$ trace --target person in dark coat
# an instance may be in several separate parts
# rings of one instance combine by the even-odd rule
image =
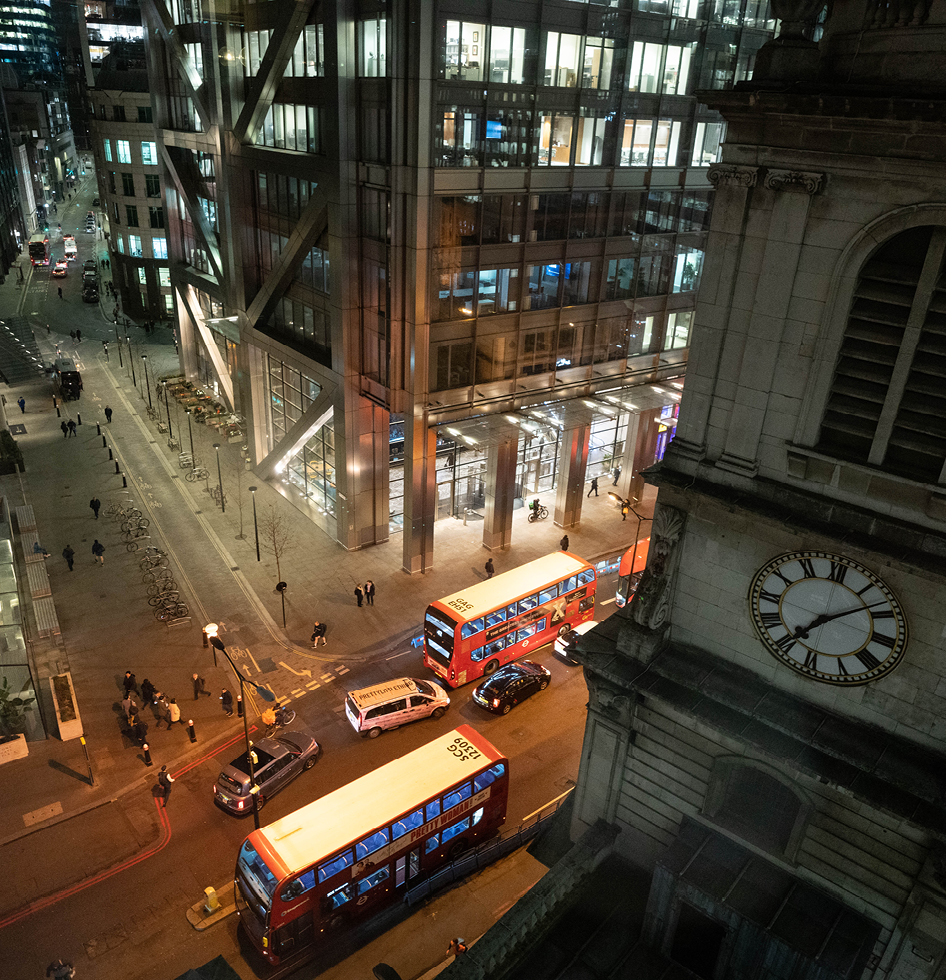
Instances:
[[[493,577],[495,570],[493,560],[491,556],[487,560],[484,566],[487,578],[491,579]]]
[[[211,696],[209,692],[205,688],[205,680],[197,673],[192,673],[194,698],[197,701],[200,695]]]
[[[20,407],[21,413],[25,413],[25,399],[21,396],[17,401],[18,406]]]
[[[67,424],[69,436],[76,436],[76,432],[77,426],[75,420],[69,419]]]
[[[162,794],[162,806],[165,808],[171,792],[172,785],[174,778],[168,773],[166,765],[162,765],[158,778]]]
[[[73,570],[75,552],[68,544],[63,550],[62,554],[67,563],[69,571]]]
[[[567,552],[569,547],[569,538],[567,534],[562,537],[560,541],[560,547],[563,552]]]
[[[354,593],[357,603],[357,607],[362,607],[363,603],[363,599],[364,595],[362,587],[359,584],[355,586]]]
[[[134,673],[130,671],[126,671],[123,680],[123,686],[127,697],[132,692],[138,693],[136,679]]]
[[[113,415],[113,410],[108,406],[104,407],[104,412],[106,419],[107,423],[111,423],[112,413]]]
[[[93,511],[95,519],[98,520],[98,516],[101,505],[100,500],[95,496],[89,501],[89,506]]]
[[[156,691],[154,686],[147,677],[141,682],[141,692],[142,700],[144,705],[149,705],[153,702]]]
[[[60,426],[64,436],[64,438],[68,438],[69,432],[68,425],[66,420],[62,420]]]
[[[91,550],[94,557],[94,562],[97,558],[101,564],[104,564],[104,555],[105,547],[98,540],[95,540]]]
[[[229,717],[233,715],[233,697],[230,691],[226,689],[222,689],[220,700],[221,700],[223,709]]]
[[[368,605],[373,606],[374,604],[375,588],[374,581],[368,580],[363,587],[364,594]]]
[[[311,638],[312,642],[312,646],[316,649],[319,643],[326,646],[326,625],[319,621],[315,621]]]
[[[597,498],[598,494],[598,478],[591,479],[590,489],[587,496],[592,496],[590,495],[594,492]]]
[[[627,520],[627,515],[630,509],[630,501],[626,498],[622,503],[621,508],[622,518],[623,522]]]

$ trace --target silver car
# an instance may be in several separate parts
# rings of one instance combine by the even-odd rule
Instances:
[[[215,803],[232,813],[242,814],[251,812],[253,794],[259,811],[266,801],[304,770],[309,770],[318,762],[322,747],[309,735],[303,732],[283,731],[274,737],[258,739],[252,746],[255,780],[258,788],[257,793],[252,794],[248,758],[244,751],[221,771],[214,787]]]

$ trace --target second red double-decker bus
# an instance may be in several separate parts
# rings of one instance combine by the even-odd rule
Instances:
[[[462,852],[493,835],[507,818],[508,760],[472,728],[464,725],[248,835],[240,850],[235,873],[236,899],[241,925],[263,956],[274,965],[403,897],[408,886],[416,884]]]
[[[638,541],[628,549],[622,557],[619,565],[615,599],[616,605],[623,607],[632,600],[638,584],[645,569],[650,542],[650,538],[646,537]]]
[[[424,655],[427,665],[453,688],[494,672],[501,665],[526,655],[539,646],[552,642],[557,636],[594,616],[596,570],[591,564],[568,552],[556,552],[441,599],[428,607],[424,624]]]

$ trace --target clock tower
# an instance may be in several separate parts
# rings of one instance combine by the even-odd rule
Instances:
[[[820,2],[776,0],[782,31],[758,53],[752,81],[701,96],[728,121],[722,160],[708,171],[717,193],[677,434],[662,463],[644,476],[659,488],[648,563],[632,604],[582,639],[579,652],[591,696],[574,815],[574,837],[603,820],[619,828],[614,851],[653,875],[641,942],[700,976],[897,978],[923,980],[944,975],[945,523],[945,304],[944,9],[938,3],[832,0],[819,27]]]

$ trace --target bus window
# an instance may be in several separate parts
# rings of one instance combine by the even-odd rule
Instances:
[[[501,637],[487,645],[486,649],[493,653],[500,653],[513,642],[514,634],[511,634]]]
[[[544,617],[536,623],[536,632],[541,632],[545,630],[546,626],[546,621]]]
[[[251,843],[245,842],[240,853],[241,863],[266,895],[271,896],[277,884],[277,879]]]
[[[387,830],[380,830],[361,841],[356,844],[355,850],[358,861],[359,860],[375,852],[389,843]]]
[[[389,868],[384,867],[358,882],[357,892],[360,896],[372,888],[386,880],[389,876]]]
[[[468,798],[472,795],[472,788],[470,783],[466,782],[443,796],[442,806],[444,812]]]
[[[434,800],[427,804],[425,808],[426,820],[429,821],[437,818],[440,814],[440,804],[439,800]]]
[[[352,882],[348,882],[327,894],[327,901],[331,908],[337,908],[349,901],[354,897],[354,887]]]
[[[580,586],[594,581],[595,577],[595,571],[592,569],[586,569],[578,574],[578,583]]]
[[[429,853],[433,850],[439,847],[439,835],[435,835],[427,839],[424,850],[425,855]]]
[[[470,637],[484,629],[484,618],[480,617],[471,621],[461,624],[461,637],[465,639]]]
[[[533,624],[519,630],[516,635],[516,642],[519,642],[528,639],[536,633],[536,626]],[[544,620],[543,625],[544,627]]]
[[[494,611],[486,615],[485,620],[487,628],[505,622],[507,614],[505,608]]]
[[[285,886],[281,893],[281,897],[282,901],[288,902],[313,888],[316,882],[314,869],[313,869],[294,879]]]
[[[472,826],[476,826],[481,820],[483,816],[484,812],[484,808],[480,807],[471,814]]]
[[[410,814],[391,825],[391,835],[394,842],[406,834],[422,825],[424,821],[422,808]]]
[[[442,843],[445,844],[455,837],[469,829],[471,819],[467,816],[442,832]]]
[[[539,595],[533,595],[522,599],[519,603],[519,612],[525,612],[537,606],[539,602]]]
[[[556,598],[559,591],[555,585],[539,593],[539,600],[541,604],[552,600]]]
[[[353,856],[352,852],[349,848],[329,860],[318,867],[318,880],[322,882],[353,864]]]
[[[491,785],[497,777],[493,770],[491,769],[474,777],[474,786],[477,792],[481,791]]]
[[[518,603],[513,603],[508,606],[508,619],[514,619],[518,614]]]
[[[559,583],[559,593],[564,594],[572,590],[576,587],[577,580],[577,576],[573,575]]]
[[[486,647],[479,647],[479,648],[472,650],[470,656],[471,661],[478,662],[484,659],[486,655]]]

